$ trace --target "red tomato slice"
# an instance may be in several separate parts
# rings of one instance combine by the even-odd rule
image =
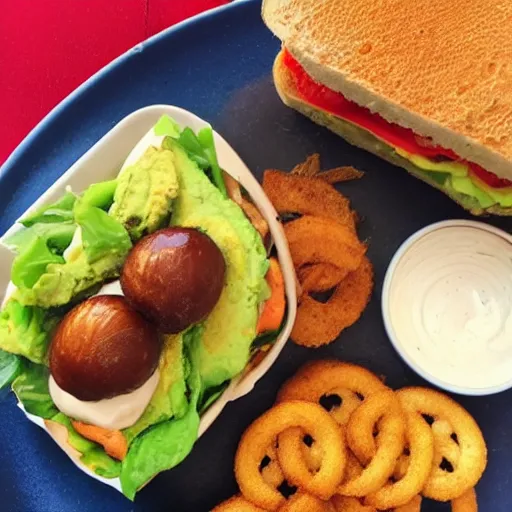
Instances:
[[[412,130],[387,121],[379,115],[372,113],[369,109],[360,106],[344,97],[342,94],[316,82],[308,75],[304,69],[286,49],[283,58],[284,65],[292,72],[297,90],[302,99],[315,106],[365,129],[392,146],[398,147],[409,153],[429,158],[433,160],[448,159],[466,164],[478,178],[493,188],[499,188],[512,186],[512,181],[500,178],[476,164],[461,159],[451,150],[433,144],[428,138],[417,135]]]

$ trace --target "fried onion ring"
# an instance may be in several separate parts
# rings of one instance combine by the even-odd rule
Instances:
[[[297,426],[289,429],[280,435],[279,440],[283,436],[293,437],[293,443],[294,449],[296,448],[300,449],[301,458],[303,458],[310,473],[314,474],[320,469],[324,453],[320,445],[312,440],[312,445],[306,444],[305,440],[306,436],[303,430]],[[277,466],[282,475],[282,479],[276,487],[285,480],[284,474],[277,458],[277,449],[276,451],[276,459]],[[272,470],[277,475],[273,478],[273,482],[277,481],[278,474],[276,470]],[[276,464],[272,464],[273,460],[269,465],[273,468]]]
[[[399,402],[393,391],[388,390],[372,395],[363,401],[362,405],[353,412],[347,425],[347,441],[349,446],[359,459],[361,454],[365,460],[361,461],[366,464],[361,475],[344,483],[338,489],[338,494],[357,497],[363,497],[381,488],[387,481],[393,472],[398,457],[403,452],[405,441],[405,418]],[[376,425],[380,426],[376,451],[369,462],[367,456],[372,454],[375,445],[367,446],[368,431],[373,439],[373,430]],[[358,435],[363,435],[364,439],[361,443]]]
[[[290,428],[280,433],[278,437],[278,457],[279,463],[286,477],[287,481],[313,495],[326,500],[331,497],[343,478],[346,456],[344,443],[340,432],[338,429],[338,437],[341,448],[337,462],[337,470],[331,479],[320,484],[315,481],[315,477],[323,468],[326,455],[326,449],[330,447],[323,446],[315,440],[315,444],[320,445],[322,459],[319,461],[304,457],[304,434],[302,428]],[[319,467],[315,472],[315,466]]]
[[[343,483],[354,479],[360,476],[364,468],[363,467],[357,458],[350,449],[347,449],[347,461],[346,461],[344,478]]]
[[[320,404],[323,398],[334,395],[341,398],[341,404],[332,408],[329,412],[340,425],[346,425],[351,414],[361,404],[361,398],[366,398],[378,392],[388,389],[377,376],[368,370],[360,366],[335,360],[318,360],[304,364],[290,379],[283,384],[277,395],[277,403],[292,400],[303,400]]]
[[[394,512],[421,512],[421,509],[422,499],[421,495],[416,495],[411,501],[406,504],[401,506],[394,509]]]
[[[330,263],[339,268],[353,271],[358,268],[366,251],[366,247],[359,239],[355,233],[342,224],[331,219],[306,215],[285,224],[284,229],[295,268],[298,269],[304,265],[315,263]]]
[[[343,477],[343,468],[339,461],[344,459],[344,444],[339,432],[339,426],[321,406],[303,401],[290,401],[277,404],[255,420],[243,434],[235,456],[235,477],[244,497],[259,506],[268,510],[275,510],[284,503],[285,498],[272,486],[265,482],[259,470],[259,466],[269,446],[273,445],[280,433],[292,427],[300,427],[322,447],[324,454],[321,467],[315,475],[308,474],[307,482],[294,481],[297,472],[281,466],[289,482],[302,488],[314,490],[319,496],[330,496]]]
[[[379,448],[379,444],[385,444],[385,437],[391,437],[392,427],[396,427],[397,434],[401,433],[405,443],[405,416],[393,391],[385,388],[383,391],[373,394],[365,400],[361,406],[353,413],[347,425],[346,434],[347,442],[349,447],[360,462],[366,465],[374,458]],[[378,427],[377,443],[375,442],[374,433]]]
[[[403,478],[394,483],[387,483],[381,489],[366,496],[365,503],[375,506],[378,510],[385,510],[404,505],[411,501],[414,497],[420,493],[431,471],[434,452],[434,438],[428,425],[417,412],[406,412],[407,423],[406,434],[407,445],[410,453],[407,470]]]
[[[460,455],[457,467],[450,473],[435,465],[421,493],[426,497],[439,501],[449,501],[459,496],[476,485],[483,473],[487,464],[487,447],[481,431],[473,417],[459,404],[447,396],[432,389],[416,387],[401,388],[397,394],[404,408],[432,417],[436,421],[441,419],[448,422],[456,436],[460,451]]]
[[[459,497],[451,501],[451,508],[452,512],[478,512],[478,506],[476,493],[474,488],[471,488]]]
[[[357,498],[338,495],[336,495],[331,498],[331,502],[333,505],[336,512],[376,512],[376,509],[374,507],[362,504]]]
[[[214,508],[211,512],[266,512],[265,510],[255,505],[241,496],[237,495],[221,503]]]
[[[460,457],[460,449],[457,442],[452,438],[453,430],[449,422],[445,420],[440,419],[434,421],[431,427],[431,431],[434,439],[434,451],[433,466],[440,467],[447,462],[454,468],[457,467]],[[402,479],[408,470],[409,456],[404,454],[398,459],[394,474],[395,479]]]
[[[321,179],[300,176],[285,173],[275,170],[266,170],[263,177],[263,189],[276,210],[279,214],[290,213],[299,213],[305,215],[313,215],[331,219],[350,228],[350,230],[355,231],[355,216],[350,207],[349,200],[338,192],[332,185]]]
[[[439,467],[446,460],[455,468],[458,466],[460,457],[460,448],[457,441],[452,438],[453,430],[449,422],[445,420],[439,419],[434,421],[431,427],[432,433],[435,441],[434,460],[434,464]]]
[[[298,278],[301,284],[302,294],[306,294],[314,292],[324,292],[330,290],[338,285],[342,280],[346,278],[349,272],[347,269],[342,269],[330,263],[319,263],[302,267],[298,271]]]
[[[285,481],[285,477],[279,464],[277,454],[277,448],[273,445],[266,450],[264,458],[268,456],[269,462],[265,466],[261,468],[260,472],[265,482],[276,489]]]
[[[301,447],[302,455],[305,460],[309,470],[314,473],[320,469],[322,460],[324,454],[321,448],[318,444],[313,441],[313,445],[309,446],[305,443],[304,438],[302,431],[301,432],[302,437],[303,443],[302,441]]]
[[[283,505],[279,507],[278,512],[325,512],[329,511],[327,503],[316,497],[299,492],[289,498]]]
[[[373,288],[373,268],[371,263],[365,255],[360,265],[356,270],[349,273],[347,277],[343,280],[326,303],[319,302],[308,295],[303,296],[296,313],[296,320],[291,333],[292,340],[297,344],[309,347],[317,347],[332,342],[342,331],[355,323],[363,313],[370,299]]]

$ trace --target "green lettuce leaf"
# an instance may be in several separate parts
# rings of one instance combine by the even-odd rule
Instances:
[[[198,411],[201,417],[205,411],[219,398],[229,385],[231,381],[226,381],[218,386],[210,388],[202,394],[201,400],[198,406]]]
[[[18,399],[23,405],[26,411],[29,413],[45,419],[50,419],[59,413],[53,402],[49,393],[48,387],[49,369],[43,365],[33,363],[29,361],[23,361],[21,372],[12,383],[12,388]]]
[[[75,449],[82,454],[81,461],[97,474],[106,478],[115,478],[120,475],[121,463],[107,455],[101,446],[81,436],[73,427],[70,419],[55,407],[48,390],[49,371],[45,366],[23,361],[20,375],[14,380],[12,387],[15,394],[27,412],[47,420],[52,420],[66,427],[68,434],[67,442]]]
[[[74,220],[80,228],[81,242],[65,261],[58,251],[51,247],[54,236],[51,232],[50,239],[37,238],[15,259],[11,276],[13,281],[18,287],[13,296],[23,305],[48,308],[66,305],[79,296],[86,296],[92,294],[97,286],[102,284],[105,280],[116,278],[132,245],[129,235],[124,226],[102,209],[111,206],[116,185],[116,180],[91,185],[82,196],[74,202]],[[74,226],[67,234],[66,244],[62,243],[60,248],[68,247],[75,231]],[[41,229],[42,224],[36,224],[27,229]]]
[[[46,270],[48,265],[54,263],[60,263],[64,261],[62,255],[65,249],[70,243],[73,237],[76,227],[72,222],[67,221],[60,223],[44,223],[34,224],[27,228],[23,228],[6,239],[4,243],[10,249],[17,253],[11,272],[11,280],[18,287],[31,288]]]
[[[221,192],[224,198],[228,198],[227,192],[221,170],[218,164],[217,156],[213,136],[212,128],[208,127],[200,130],[197,136],[211,169],[212,177],[213,182]]]
[[[215,186],[219,189],[225,199],[228,196],[221,170],[219,166],[211,127],[207,127],[200,130],[197,135],[194,132],[190,127],[185,127],[181,132],[178,124],[168,116],[164,115],[159,120],[155,126],[154,131],[156,135],[165,136],[170,138],[177,142],[185,151],[188,157],[192,160],[204,171],[211,174],[211,180]],[[167,149],[172,149],[172,143],[170,144],[168,140],[164,139],[162,146]]]
[[[35,240],[39,238],[44,240],[49,248],[57,254],[62,254],[71,241],[76,228],[76,226],[73,222],[68,221],[59,223],[41,223],[35,224],[27,228],[22,228],[3,240],[3,244],[11,250],[19,254],[23,253]]]
[[[206,154],[197,136],[190,127],[186,127],[182,132],[177,140],[177,141],[185,150],[190,159],[197,163],[202,170],[206,170],[210,168],[210,163]]]
[[[113,202],[118,182],[116,179],[90,185],[85,191],[79,201],[84,205],[95,207],[105,210],[109,209]]]
[[[18,231],[6,239],[4,244],[18,254],[13,263],[11,280],[18,287],[31,288],[45,272],[49,264],[65,263],[62,255],[71,242],[76,229],[75,219],[84,227],[86,251],[91,261],[99,259],[110,246],[105,247],[105,239],[112,245],[116,244],[123,245],[124,239],[119,240],[123,233],[121,227],[102,210],[108,209],[112,203],[117,181],[113,180],[91,185],[77,202],[74,194],[66,193],[61,200],[40,210],[31,216],[21,221],[26,227]],[[105,229],[111,230],[112,238],[104,234]],[[91,225],[97,230],[92,232]],[[97,231],[102,235],[99,239]],[[91,243],[91,238],[96,243]]]
[[[54,312],[50,312],[34,306],[25,306],[14,299],[10,299],[5,305],[3,309],[0,313],[0,349],[4,350],[11,353],[21,355],[34,362],[39,363],[43,363],[46,359],[47,349],[53,330],[60,320],[60,316]]]
[[[0,351],[0,390],[8,386],[17,376],[21,370],[21,361],[20,357],[14,354],[1,350]]]
[[[184,416],[178,419],[174,419],[160,423],[151,427],[135,438],[122,465],[120,479],[123,492],[129,499],[133,500],[137,491],[159,472],[173,468],[183,461],[192,449],[197,439],[200,419],[197,409],[201,388],[201,379],[193,361],[187,383],[190,390],[190,400],[188,409]]]
[[[154,127],[154,131],[155,135],[160,136],[170,136],[177,139],[180,135],[180,128],[176,121],[167,115],[162,115]]]
[[[74,194],[70,192],[66,192],[57,202],[44,206],[33,213],[28,215],[20,220],[19,222],[26,227],[29,227],[38,223],[52,223],[69,222],[73,221],[73,208],[76,198]]]
[[[31,244],[26,247],[25,250],[16,257],[13,263],[11,273],[11,280],[18,288],[32,288],[41,276],[45,273],[46,269],[49,264],[56,264],[64,262],[64,258],[50,250],[45,240],[39,237],[33,240]]]
[[[122,224],[112,217],[106,212],[100,208],[79,200],[75,205],[74,213],[76,222],[81,228],[82,243],[88,262],[93,263],[108,255],[115,255],[124,257],[132,247],[131,239],[127,231]]]

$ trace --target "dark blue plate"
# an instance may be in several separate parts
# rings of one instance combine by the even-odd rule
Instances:
[[[185,461],[175,469],[158,476],[131,503],[120,494],[81,473],[43,430],[26,420],[11,396],[0,402],[0,510],[9,512],[188,511],[206,511],[236,491],[233,473],[233,456],[241,433],[254,418],[272,405],[278,386],[308,359],[330,356],[362,364],[387,377],[389,385],[427,384],[410,371],[396,354],[385,335],[381,318],[379,297],[385,270],[395,250],[406,237],[429,223],[451,218],[466,218],[466,214],[449,199],[395,167],[353,147],[282,105],[271,82],[271,65],[280,45],[260,20],[260,1],[245,1],[222,8],[171,29],[128,52],[81,87],[50,114],[19,147],[0,171],[0,234],[78,158],[124,116],[143,106],[158,103],[176,104],[194,112],[211,123],[228,140],[258,177],[266,167],[289,169],[312,152],[320,152],[324,168],[348,164],[367,171],[364,179],[341,187],[364,218],[361,235],[371,240],[369,254],[376,271],[376,292],[362,319],[342,335],[340,340],[314,352],[289,343],[273,368],[248,396],[228,406]],[[478,487],[480,509],[485,512],[510,512],[512,508],[512,391],[481,398],[455,397],[478,419],[489,446],[489,466]],[[422,512],[449,510],[448,506],[425,501]],[[492,224],[511,230],[511,220],[489,219]]]

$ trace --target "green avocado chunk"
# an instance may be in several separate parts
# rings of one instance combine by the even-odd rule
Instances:
[[[226,264],[225,285],[218,302],[203,324],[201,335],[194,338],[190,348],[193,353],[193,360],[197,362],[203,390],[219,385],[240,373],[246,365],[249,358],[251,345],[256,335],[256,328],[259,310],[268,264],[266,253],[261,237],[236,203],[223,197],[221,193],[178,144],[168,138],[166,142],[168,147],[173,150],[180,191],[175,203],[170,224],[200,229],[212,239],[222,251]]]
[[[53,312],[36,307],[23,305],[11,297],[0,312],[0,349],[10,353],[23,356],[36,363],[46,363],[47,348],[53,331],[61,318]]]
[[[65,305],[82,294],[91,295],[95,290],[95,285],[101,285],[104,281],[118,277],[121,268],[126,254],[120,253],[109,253],[93,263],[89,263],[86,254],[83,250],[79,250],[72,260],[61,264],[49,264],[45,272],[38,280],[32,288],[17,289],[13,294],[14,298],[24,305],[48,308]]]
[[[129,443],[141,432],[149,426],[169,419],[173,417],[178,418],[184,415],[188,407],[186,392],[186,375],[185,360],[183,354],[183,333],[166,336],[158,368],[160,373],[159,381],[150,402],[142,415],[135,424],[123,430],[123,434]]]
[[[116,190],[114,196],[114,202],[110,209],[109,214],[124,225],[133,240],[138,240],[143,236],[153,232],[167,223],[171,210],[172,202],[178,193],[178,183],[175,170],[173,153],[167,149],[150,146],[139,160],[120,173]]]
[[[458,192],[475,198],[477,199],[482,208],[486,208],[496,203],[494,199],[477,186],[474,183],[469,177],[460,177],[452,175],[450,181],[451,187]]]
[[[182,335],[186,359],[190,364],[186,382],[190,397],[185,406],[182,416],[163,421],[147,429],[134,439],[122,464],[120,479],[123,493],[126,497],[133,500],[137,491],[159,472],[170,469],[178,465],[188,456],[197,440],[200,418],[197,410],[201,385],[196,363],[186,351],[191,339],[195,337],[200,327],[194,326]]]

